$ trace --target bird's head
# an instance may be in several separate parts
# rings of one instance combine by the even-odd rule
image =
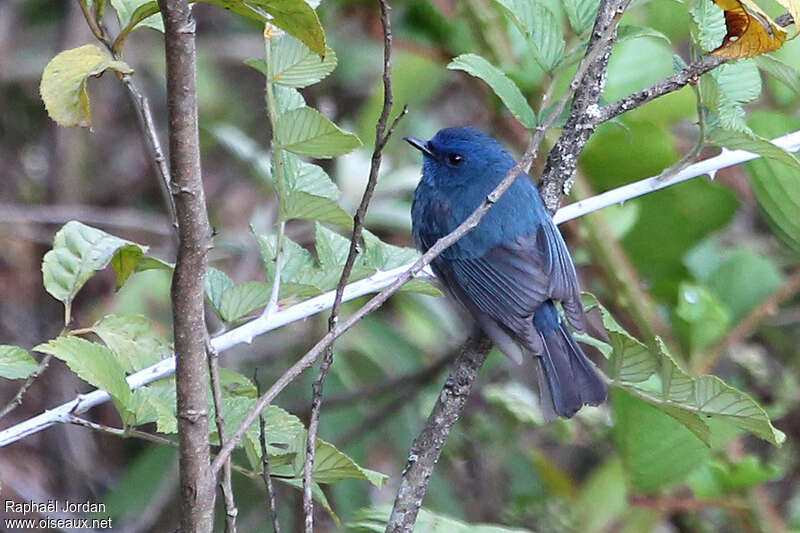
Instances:
[[[477,181],[493,181],[497,176],[502,177],[514,164],[514,160],[497,140],[471,127],[455,127],[440,130],[432,139],[426,142],[410,136],[404,139],[424,154],[423,179],[430,182],[434,187],[453,187],[464,186]]]

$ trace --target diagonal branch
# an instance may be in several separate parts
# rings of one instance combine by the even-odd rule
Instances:
[[[385,0],[378,0],[383,34],[384,51],[383,74],[384,102],[376,127],[376,134],[369,175],[363,195],[354,217],[354,223],[349,250],[336,291],[333,305],[328,322],[329,333],[336,327],[345,289],[357,256],[367,210],[375,189],[382,160],[383,150],[399,120],[404,116],[407,110],[405,106],[387,130],[387,125],[393,104],[391,76],[392,33],[389,12],[391,8]],[[319,374],[313,385],[311,412],[308,429],[307,448],[303,479],[303,504],[305,532],[313,533],[313,516],[312,477],[324,383],[333,362],[333,340],[326,349]]]

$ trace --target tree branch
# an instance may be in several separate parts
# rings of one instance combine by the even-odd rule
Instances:
[[[407,464],[403,472],[395,503],[386,529],[387,533],[409,532],[413,531],[418,511],[422,504],[431,475],[449,435],[451,429],[458,419],[471,391],[474,381],[492,346],[491,341],[477,328],[463,345],[433,409],[422,431],[412,445]]]
[[[201,174],[198,123],[196,79],[195,25],[187,0],[158,0],[165,24],[165,43],[171,179],[178,223],[179,242],[177,260],[172,283],[172,299],[176,363],[177,410],[179,439],[181,530],[194,533],[211,532],[213,526],[215,492],[214,475],[209,471],[210,458],[207,389],[206,348],[207,334],[204,313],[204,285],[211,232],[207,214]]]
[[[227,436],[224,412],[223,395],[219,370],[219,354],[208,341],[206,348],[212,395],[215,411],[215,421],[220,445],[224,445]],[[224,499],[226,512],[225,533],[236,533],[236,519],[238,515],[238,510],[235,503],[232,481],[231,458],[223,466],[223,474],[220,486]]]
[[[262,477],[265,486],[267,499],[267,510],[272,521],[274,533],[279,533],[281,532],[277,510],[276,497],[270,473],[270,465],[266,442],[266,429],[263,415],[259,419],[259,440],[262,456]],[[254,373],[254,380],[256,384],[258,394],[261,395],[261,385],[258,379],[257,370]]]
[[[336,326],[345,288],[351,274],[359,248],[367,210],[375,189],[382,160],[383,150],[400,118],[406,114],[405,106],[387,132],[387,124],[393,104],[393,97],[391,81],[392,32],[389,12],[390,8],[386,0],[378,0],[384,43],[383,79],[384,97],[383,106],[376,127],[376,134],[369,175],[363,195],[354,217],[354,223],[348,254],[337,286],[333,305],[328,322],[328,331],[332,331]],[[313,486],[312,477],[324,383],[333,362],[333,340],[325,351],[319,374],[313,385],[311,412],[308,430],[307,446],[303,477],[303,499],[304,523],[306,533],[313,533]]]

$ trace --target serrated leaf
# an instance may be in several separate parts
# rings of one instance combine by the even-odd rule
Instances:
[[[350,240],[318,223],[315,226],[315,246],[318,261],[321,267],[337,267],[341,268],[344,264],[349,252]]]
[[[656,337],[656,349],[651,351],[642,343],[628,334],[593,296],[583,293],[585,309],[599,308],[614,349],[611,360],[613,386],[624,389],[683,423],[695,419],[687,415],[677,414],[675,408],[704,418],[722,421],[749,432],[779,447],[785,439],[785,435],[774,427],[761,407],[748,395],[726,384],[715,376],[690,377],[672,358],[663,342]],[[705,430],[697,424],[688,424],[688,428],[699,436],[705,434]]]
[[[536,118],[535,114],[525,99],[517,85],[502,72],[482,57],[475,54],[463,54],[453,59],[446,68],[453,70],[461,70],[486,82],[509,110],[526,128],[532,128],[536,126]]]
[[[756,99],[760,95],[762,87],[760,74],[752,58],[724,64],[712,71],[711,75],[716,84],[716,95],[712,98],[704,97],[704,101],[709,105],[713,106],[723,129],[745,131],[750,131],[744,121],[744,112],[743,105]]]
[[[328,175],[320,166],[300,160],[295,154],[283,152],[284,162],[285,185],[288,193],[297,192],[303,192],[311,195],[318,196],[332,200],[337,200],[340,196],[340,191]]]
[[[225,293],[235,285],[234,281],[225,273],[213,267],[208,267],[205,280],[205,294],[217,314],[221,316],[221,310],[222,298]]]
[[[582,34],[593,26],[600,3],[600,0],[562,0],[562,4],[573,29],[577,34]]]
[[[226,290],[222,296],[220,304],[220,314],[223,319],[228,322],[237,320],[255,310],[266,306],[269,300],[271,292],[271,284],[261,281],[247,281]]]
[[[535,59],[544,70],[551,72],[560,62],[563,57],[565,47],[565,43],[562,32],[561,24],[552,11],[543,3],[538,0],[494,0],[503,7],[509,17],[528,40],[533,49]]]
[[[282,206],[282,216],[283,220],[298,219],[316,220],[332,223],[344,227],[352,227],[353,222],[349,214],[345,211],[335,202],[326,198],[299,191],[289,194]]]
[[[0,377],[8,379],[17,379],[26,378],[38,368],[38,364],[32,356],[25,350],[19,347],[11,345],[0,345]]]
[[[150,423],[156,423],[156,428],[159,433],[168,434],[174,434],[178,432],[178,425],[176,415],[176,392],[175,383],[160,381],[134,391],[131,401],[123,417],[127,425],[138,426]]]
[[[91,330],[100,337],[116,358],[126,372],[135,372],[147,367],[170,355],[172,350],[169,344],[156,331],[153,323],[146,317],[142,315],[122,316],[108,315],[92,326]]]
[[[132,258],[140,258],[147,251],[147,247],[119,238],[92,227],[71,220],[55,234],[53,248],[45,254],[42,264],[43,280],[45,288],[52,296],[66,304],[70,303],[86,281],[92,277],[96,271],[103,269],[110,263],[117,269],[117,280],[123,282],[135,267]],[[117,260],[116,256],[120,254],[126,258]]]
[[[315,268],[313,256],[301,246],[289,238],[285,237],[283,247],[283,263],[281,277],[285,280],[292,280],[296,278],[298,274],[304,271]],[[276,236],[272,235],[267,236],[255,233],[256,238],[260,248],[261,258],[265,265],[265,272],[268,280],[274,279],[275,272]]]
[[[337,58],[333,49],[327,48],[322,59],[296,38],[288,35],[272,39],[270,44],[272,48],[272,81],[283,86],[295,88],[303,88],[318,82],[330,74],[336,68]]]
[[[278,114],[305,107],[306,101],[300,92],[296,89],[279,85],[275,85],[273,89],[276,107]]]
[[[301,107],[279,115],[275,135],[275,140],[280,147],[288,151],[298,154],[318,158],[328,158],[343,155],[361,146],[361,141],[353,134],[344,131],[317,111],[308,107]]]
[[[73,336],[63,336],[51,340],[46,344],[37,345],[34,350],[44,353],[50,354],[66,363],[72,371],[85,381],[98,388],[106,390],[123,410],[129,404],[131,397],[131,391],[125,379],[125,371],[109,349],[104,346]]]
[[[93,43],[59,53],[48,63],[43,72],[40,87],[40,93],[49,116],[60,126],[74,126],[91,127],[91,118],[88,93],[86,89],[86,81],[90,76],[99,76],[108,69],[123,73],[132,73],[133,69],[124,62],[115,60],[102,48]]]

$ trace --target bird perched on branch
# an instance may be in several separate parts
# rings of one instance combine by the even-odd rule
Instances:
[[[497,347],[513,360],[520,364],[526,354],[533,354],[538,362],[538,379],[542,406],[547,418],[572,417],[584,404],[596,405],[605,401],[608,393],[607,386],[576,342],[556,306],[559,301],[568,322],[575,330],[584,331],[585,320],[575,268],[565,242],[546,209],[537,188],[527,174],[521,172],[510,187],[489,210],[477,226],[433,260],[432,268],[450,294],[466,308]],[[409,137],[404,139],[423,153],[423,174],[415,193],[412,209],[413,237],[417,245],[424,253],[440,238],[450,233],[476,209],[516,163],[497,140],[472,127],[444,128],[428,142]]]

